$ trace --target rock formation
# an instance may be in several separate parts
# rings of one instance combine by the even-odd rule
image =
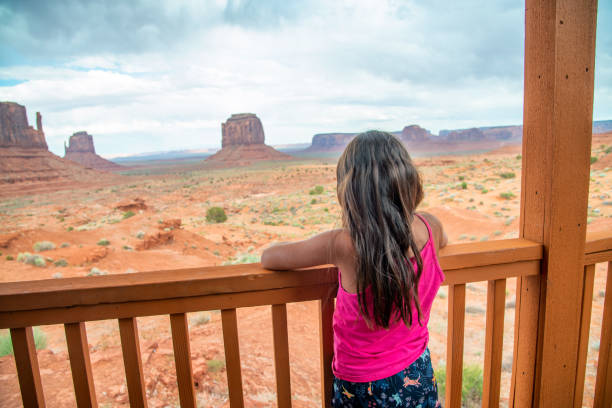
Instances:
[[[358,133],[325,133],[323,134],[314,134],[312,141],[312,145],[305,151],[342,151],[348,144]]]
[[[105,159],[96,154],[92,135],[90,135],[84,131],[75,132],[70,138],[68,147],[64,142],[65,154],[64,158],[78,163],[87,168],[89,168],[108,171],[121,169],[121,166]]]
[[[481,141],[486,139],[486,137],[482,130],[475,128],[469,128],[471,129],[456,130],[452,131],[446,135],[445,139],[450,142],[463,141]]]
[[[25,107],[13,102],[0,102],[0,196],[11,196],[63,189],[82,187],[87,185],[111,182],[110,176],[99,172],[87,169],[76,163],[61,158],[49,152],[42,126],[42,118],[39,112],[36,116],[37,129],[32,128],[28,123]]]
[[[401,141],[405,143],[416,142],[427,142],[431,136],[431,133],[427,130],[417,125],[412,125],[404,127],[399,137]]]
[[[42,128],[42,121],[40,113],[37,111],[37,130],[29,126],[25,107],[13,102],[0,102],[0,148],[9,148],[14,147],[30,149],[39,149],[46,150],[48,149]]]
[[[232,114],[230,118],[224,123],[222,123],[222,149],[205,160],[210,163],[219,162],[230,164],[246,164],[253,161],[274,160],[285,160],[292,157],[280,152],[265,144],[265,138],[262,124],[260,120],[255,114],[249,113],[242,113],[240,114]]]

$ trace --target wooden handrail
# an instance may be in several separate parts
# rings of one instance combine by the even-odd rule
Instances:
[[[73,308],[81,306],[123,304],[130,302],[153,301],[204,296],[278,290],[337,284],[337,271],[331,267],[318,267],[305,270],[278,272],[263,269],[259,263],[227,266],[208,267],[114,275],[0,283],[0,328],[14,327],[11,319],[16,312],[59,308]],[[485,280],[538,273],[533,269],[519,271],[508,267],[515,263],[538,261],[542,258],[542,245],[522,239],[505,240],[452,245],[443,249],[440,254],[440,263],[446,274],[445,284]],[[499,267],[498,277],[492,267]]]

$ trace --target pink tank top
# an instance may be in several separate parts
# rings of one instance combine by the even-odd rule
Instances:
[[[419,216],[428,228],[429,239],[421,251],[423,268],[418,287],[422,317],[422,327],[418,322],[418,315],[414,304],[412,308],[413,323],[411,327],[407,327],[402,320],[390,323],[388,330],[378,326],[369,327],[359,312],[358,295],[347,292],[342,286],[340,269],[338,271],[339,286],[333,318],[334,352],[332,367],[334,375],[340,379],[353,382],[368,382],[388,377],[401,371],[415,361],[427,348],[429,337],[427,326],[433,301],[443,280],[444,276],[438,262],[430,226],[424,218]],[[368,292],[366,296],[371,308],[372,297]],[[414,268],[416,271],[416,261],[411,259]]]

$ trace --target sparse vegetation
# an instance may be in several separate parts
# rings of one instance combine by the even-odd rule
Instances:
[[[467,184],[466,182],[462,182],[461,184],[461,188],[465,190],[466,188],[467,190]]]
[[[324,187],[320,185],[317,185],[311,190],[309,192],[310,195],[318,195],[323,193],[324,191]]]
[[[64,259],[60,259],[56,261],[55,260],[54,265],[57,267],[64,267],[68,266],[68,262]]]
[[[225,361],[223,360],[216,359],[212,359],[207,361],[207,366],[208,372],[218,372],[224,369],[225,365]]]
[[[70,244],[66,242],[65,242],[61,244],[60,247],[61,248],[66,248],[70,246]]]
[[[209,222],[214,223],[222,223],[226,221],[227,220],[227,216],[224,209],[221,207],[212,207],[207,210],[206,216],[206,220]]]
[[[516,197],[512,192],[501,192],[499,196],[504,199],[508,200],[512,199]]]
[[[28,264],[39,267],[45,267],[46,263],[43,257],[39,255],[35,254],[31,254],[28,252],[24,252],[26,253],[19,253],[17,257],[17,261],[23,263]]]
[[[40,242],[36,242],[33,247],[33,248],[35,252],[39,252],[51,250],[55,249],[55,245],[53,242],[47,241],[42,241]]]
[[[107,271],[103,270],[100,269],[96,267],[92,267],[88,273],[87,272],[87,276],[96,276],[107,275],[108,273]]]
[[[146,234],[142,231],[139,231],[136,233],[136,237],[139,239],[143,239],[145,235]]]
[[[500,177],[506,179],[511,179],[516,177],[515,173],[513,172],[503,172],[505,173],[500,173]]]
[[[14,257],[10,255],[7,255],[6,258],[7,261],[11,261],[14,260]]]
[[[125,219],[129,218],[134,216],[136,214],[133,211],[129,210],[126,212],[124,212],[122,218]]]
[[[596,162],[597,162],[598,158],[594,156],[591,156],[590,159],[590,163],[592,164]]]
[[[100,240],[97,243],[97,245],[103,246],[107,246],[110,245],[110,241],[108,239],[104,238]]]
[[[0,357],[13,354],[13,347],[10,334],[6,333],[6,334],[0,336]],[[46,348],[47,342],[47,338],[45,333],[38,327],[33,327],[33,334],[35,346],[37,350]]]
[[[470,408],[475,407],[480,407],[482,396],[483,375],[482,370],[479,365],[468,365],[463,367],[462,402],[462,407]],[[443,399],[445,395],[446,381],[446,372],[444,366],[435,372],[438,388],[438,394],[441,399]]]

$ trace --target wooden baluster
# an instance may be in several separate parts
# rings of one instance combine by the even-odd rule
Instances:
[[[600,344],[596,382],[593,407],[608,407],[612,406],[612,314],[612,262],[608,262],[606,290],[605,295],[603,315],[602,319]]]
[[[286,304],[277,304],[272,306],[273,337],[274,343],[274,356],[277,391],[277,406],[280,408],[287,407],[291,407],[291,393],[290,370],[288,338],[287,317]]]
[[[84,322],[79,322],[75,323],[68,323],[64,324],[73,381],[77,405],[79,408],[84,407],[97,407],[97,403],[89,353],[85,324]]]
[[[33,331],[30,326],[25,328],[11,328],[10,331],[13,347],[19,383],[24,407],[45,407],[45,404],[38,362],[33,335]]]
[[[588,348],[592,306],[595,269],[595,265],[586,265],[584,269],[582,302],[581,321],[579,343],[576,381],[575,385],[574,402],[574,407],[578,408],[582,407]]]
[[[225,353],[227,378],[228,384],[230,403],[230,408],[244,408],[242,383],[238,333],[237,325],[236,308],[231,309],[225,309],[221,311],[223,333]]]
[[[457,284],[455,285],[449,285],[448,310],[447,356],[446,375],[446,407],[451,408],[461,408],[463,359],[464,339],[465,307],[465,284]]]
[[[333,340],[333,326],[334,300],[332,296],[319,300],[319,318],[320,340],[321,381],[322,392],[321,392],[323,408],[331,406],[332,390],[333,376],[332,369],[333,349],[334,345]]]
[[[171,314],[170,317],[174,353],[180,402],[182,408],[189,407],[196,408],[196,402],[193,377],[191,360],[189,336],[187,318],[184,312],[183,313]]]
[[[504,324],[506,279],[488,281],[486,323],[485,352],[484,373],[482,407],[499,407],[503,342],[503,334]]]
[[[122,318],[117,320],[119,321],[119,326],[126,378],[130,404],[130,407],[147,407],[146,395],[143,374],[137,323],[135,318]]]

